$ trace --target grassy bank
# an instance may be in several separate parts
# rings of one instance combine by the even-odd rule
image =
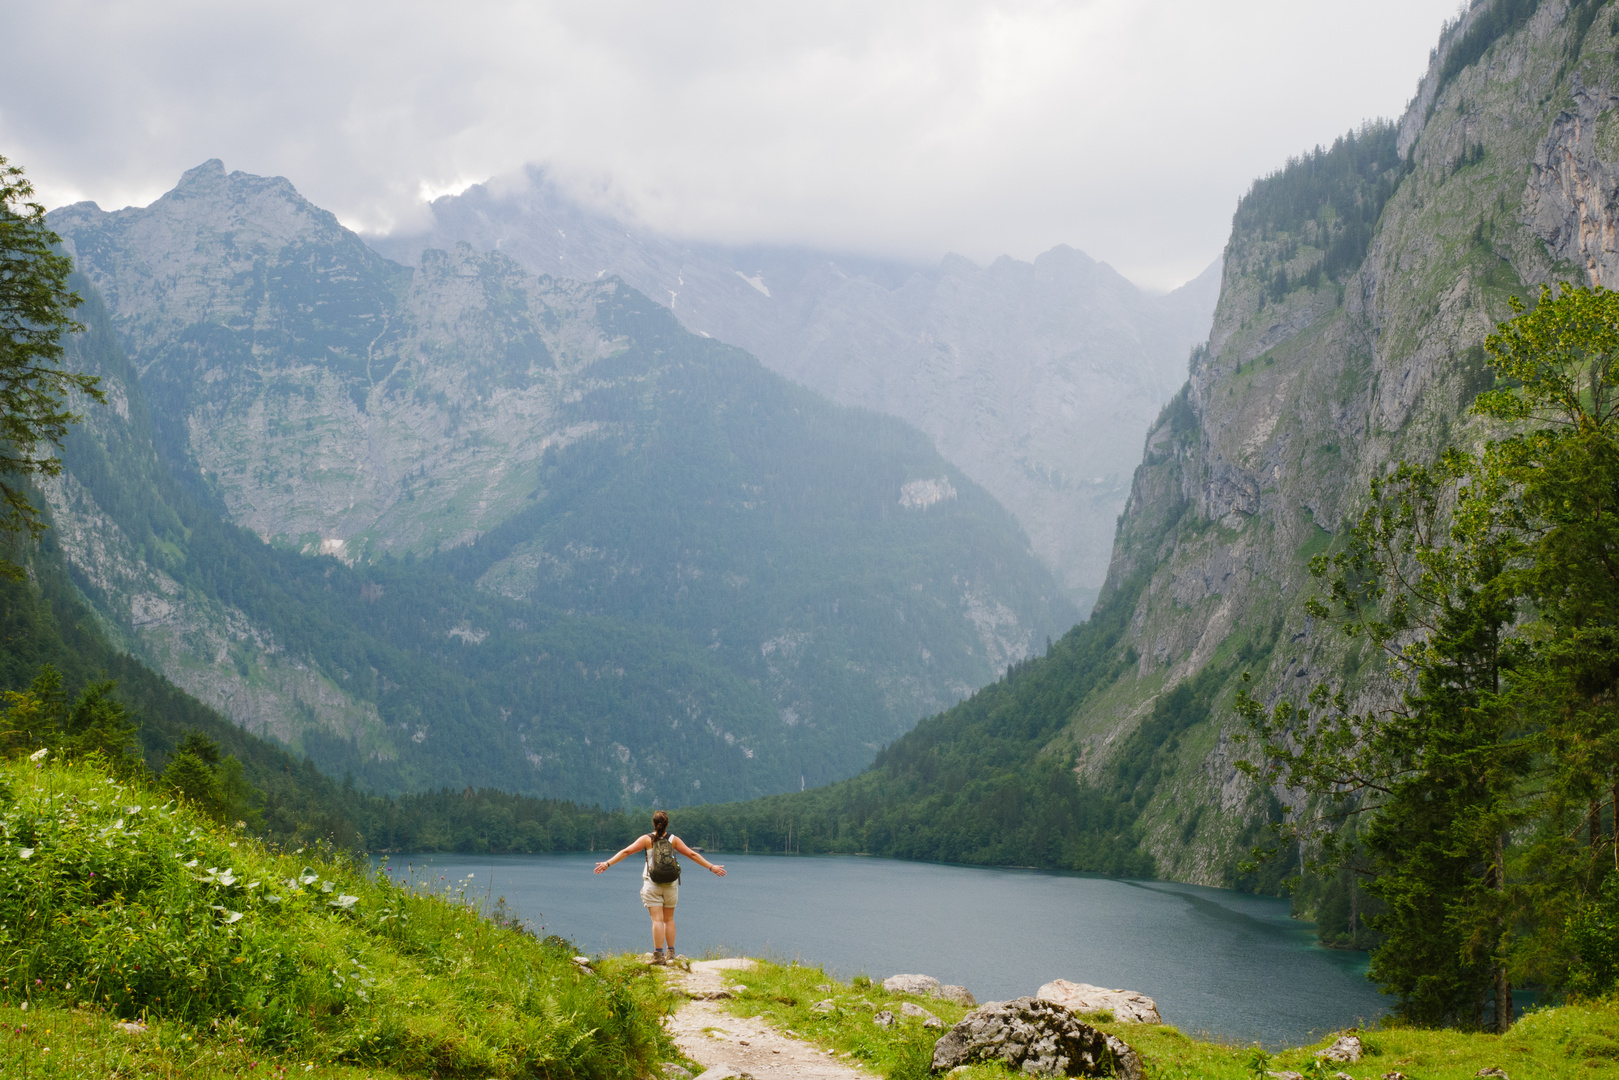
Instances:
[[[1397,1072],[1412,1080],[1463,1080],[1488,1067],[1500,1068],[1514,1080],[1619,1077],[1619,1004],[1607,1002],[1539,1010],[1524,1017],[1504,1036],[1444,1030],[1385,1028],[1359,1032],[1369,1052],[1358,1064],[1334,1067],[1358,1080],[1369,1080]],[[745,987],[727,1005],[737,1016],[757,1016],[895,1080],[919,1080],[926,1075],[933,1044],[942,1031],[924,1028],[921,1018],[901,1017],[899,1005],[908,1001],[924,1007],[950,1026],[967,1013],[967,1008],[944,1001],[891,994],[863,979],[840,983],[815,966],[761,962],[752,969],[727,973],[728,982]],[[1260,1058],[1254,1047],[1191,1037],[1170,1026],[1117,1023],[1102,1014],[1088,1018],[1092,1023],[1129,1043],[1141,1054],[1150,1080],[1251,1080],[1268,1072],[1295,1071],[1308,1076],[1315,1053],[1333,1040]],[[1011,1075],[1001,1066],[979,1065],[954,1075],[959,1080],[985,1080]],[[889,1008],[897,1018],[891,1029],[873,1024],[873,1012]],[[830,998],[836,1009],[818,1013],[811,1007]]]
[[[410,895],[343,858],[312,849],[277,852],[160,796],[150,787],[119,782],[92,766],[46,760],[0,764],[0,1064],[8,1076],[75,1076],[114,1073],[173,1075],[290,1075],[635,1077],[673,1055],[659,1021],[672,1002],[645,967],[608,959],[588,971],[573,963],[571,945],[484,920],[452,896]]]

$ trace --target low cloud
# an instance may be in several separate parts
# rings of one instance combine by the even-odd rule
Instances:
[[[423,199],[538,163],[579,196],[677,235],[733,242],[785,241],[930,260],[950,249],[984,261],[1004,252],[1025,258],[1061,242],[1082,248],[1148,286],[1169,287],[1194,274],[1220,252],[1236,200],[1255,176],[1375,115],[1397,115],[1411,95],[1454,0],[1365,0],[1349,3],[1098,0],[1088,3],[657,3],[278,3],[56,3],[18,6],[0,43],[7,86],[0,104],[0,152],[24,165],[50,204],[93,198],[107,208],[150,202],[192,165],[219,156],[229,168],[287,176],[307,195],[361,231],[409,230],[422,220]]]

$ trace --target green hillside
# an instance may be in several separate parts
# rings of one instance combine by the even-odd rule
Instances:
[[[0,937],[8,943],[0,984],[15,1018],[4,1050],[7,1073],[44,1076],[127,1070],[131,1050],[186,1075],[251,1073],[266,1056],[306,1073],[317,1063],[410,1076],[637,1077],[675,1053],[660,1023],[671,1000],[645,966],[609,961],[590,971],[573,962],[574,946],[558,937],[541,940],[506,918],[486,919],[453,888],[442,895],[411,893],[349,861],[312,849],[273,851],[142,784],[121,782],[94,765],[16,757],[0,767]],[[102,1055],[94,1036],[107,1032],[125,1040],[124,1054]],[[32,1041],[55,1030],[55,1059]]]

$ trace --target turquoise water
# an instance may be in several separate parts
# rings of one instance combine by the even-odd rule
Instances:
[[[697,957],[711,950],[804,959],[845,978],[862,972],[878,979],[900,972],[922,973],[968,987],[981,1002],[1034,993],[1042,983],[1057,978],[1140,991],[1156,999],[1166,1021],[1185,1031],[1274,1047],[1307,1042],[1331,1030],[1369,1021],[1384,1012],[1385,1000],[1364,977],[1366,955],[1315,947],[1311,925],[1290,919],[1288,901],[1164,882],[1133,882],[1088,875],[954,866],[841,856],[756,856],[729,854],[716,857],[730,872],[723,880],[687,863],[677,911],[678,951]],[[651,949],[649,922],[639,903],[640,869],[633,859],[597,876],[590,871],[601,854],[393,857],[389,869],[399,878],[412,871],[418,885],[463,882],[478,903],[501,897],[539,929],[569,938],[587,952]]]

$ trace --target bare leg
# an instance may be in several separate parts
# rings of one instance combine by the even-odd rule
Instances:
[[[675,916],[675,909],[671,907],[666,907],[662,909],[663,925],[663,936],[668,952],[672,957],[674,951],[676,931]]]
[[[655,949],[663,949],[665,942],[665,928],[663,920],[664,909],[660,906],[654,907],[649,905],[648,910],[651,919],[652,931]]]

